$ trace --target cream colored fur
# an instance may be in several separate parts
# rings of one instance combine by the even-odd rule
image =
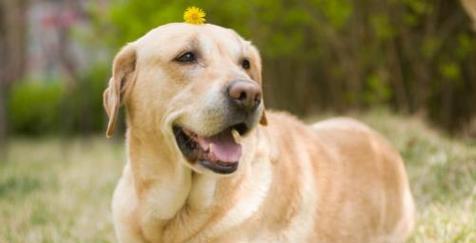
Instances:
[[[218,175],[198,165],[186,161],[177,146],[172,130],[172,124],[181,124],[203,135],[212,135],[223,129],[224,101],[218,92],[229,80],[243,78],[251,79],[261,84],[261,62],[257,50],[233,31],[214,25],[169,24],[157,28],[124,47],[115,58],[111,80],[104,94],[104,105],[110,119],[107,134],[112,135],[119,106],[125,104],[127,111],[127,162],[114,194],[112,204],[114,227],[119,242],[365,242],[404,242],[413,225],[413,203],[403,162],[398,153],[378,134],[359,122],[344,118],[332,119],[309,126],[284,113],[268,112],[266,120],[263,104],[259,108],[262,124],[257,124],[248,135],[242,138],[243,151],[238,170],[229,176]],[[199,51],[201,59],[194,65],[182,65],[173,61],[176,56],[190,49]],[[251,61],[251,70],[241,69],[238,61],[244,56]]]

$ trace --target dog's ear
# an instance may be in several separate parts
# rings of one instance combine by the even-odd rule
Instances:
[[[123,103],[125,96],[132,85],[135,79],[136,51],[133,44],[128,44],[120,50],[118,54],[114,58],[112,70],[112,76],[109,81],[109,83],[103,94],[103,105],[109,119],[106,132],[106,137],[111,137],[115,128],[120,105]]]
[[[261,125],[266,126],[268,125],[268,123],[266,115],[265,110],[263,110],[262,115],[259,122]]]
[[[255,80],[257,80],[262,86],[262,62],[260,54],[257,48],[253,45],[252,45],[250,41],[252,57],[255,61],[256,66],[254,70],[253,69],[251,74]],[[264,103],[263,104],[263,111],[259,122],[260,124],[265,126],[268,124],[266,114]]]

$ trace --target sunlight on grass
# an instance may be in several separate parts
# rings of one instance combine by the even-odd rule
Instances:
[[[112,192],[124,162],[124,150],[122,144],[100,137],[84,139],[43,139],[37,140],[15,139],[10,147],[10,155],[8,161],[0,163],[0,242],[114,242],[111,220],[110,203]],[[457,140],[445,136],[423,124],[419,119],[398,117],[385,111],[375,111],[364,114],[357,114],[353,116],[364,121],[387,136],[401,152],[405,160],[418,210],[418,222],[410,242],[476,242],[476,142]]]

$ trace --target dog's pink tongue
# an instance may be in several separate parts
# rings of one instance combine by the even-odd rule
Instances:
[[[214,161],[231,162],[238,162],[241,156],[241,145],[235,142],[230,130],[225,131],[212,137],[204,138],[198,138],[198,141],[202,148],[205,149],[210,148],[209,154],[209,158]]]

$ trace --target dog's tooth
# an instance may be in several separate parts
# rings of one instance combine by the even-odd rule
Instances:
[[[231,134],[232,132],[233,139],[234,137],[235,142],[241,144],[241,140],[242,140],[241,136],[237,130],[236,129],[232,129]]]
[[[207,152],[212,153],[213,148],[213,144],[210,143],[208,148]]]

